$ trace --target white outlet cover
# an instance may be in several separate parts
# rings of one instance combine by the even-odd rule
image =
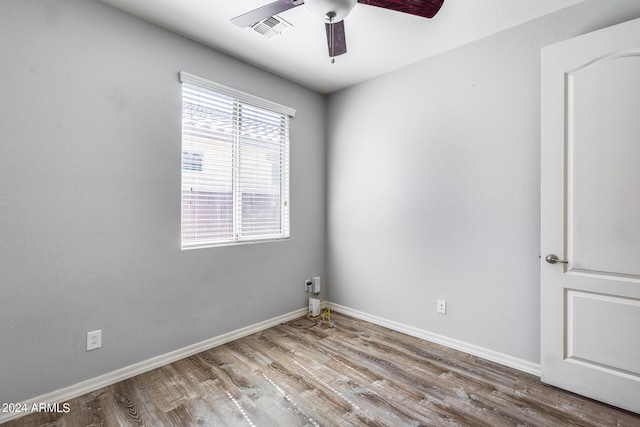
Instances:
[[[444,300],[438,300],[437,307],[437,309],[438,313],[445,314],[446,314],[446,301]]]
[[[89,351],[97,349],[101,347],[101,330],[95,330],[97,331],[88,332],[87,335],[87,351]]]

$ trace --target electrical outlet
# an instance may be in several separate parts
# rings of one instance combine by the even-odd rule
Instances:
[[[101,347],[101,330],[95,330],[97,331],[88,332],[87,335],[87,351],[97,349]]]
[[[312,279],[306,279],[305,282],[305,291],[307,292],[311,292],[312,283]]]
[[[437,303],[437,312],[441,314],[446,314],[446,301],[444,300],[438,300]]]

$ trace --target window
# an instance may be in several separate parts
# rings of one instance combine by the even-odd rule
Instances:
[[[289,119],[295,115],[295,110],[209,81],[181,71],[182,93],[182,177],[181,248],[187,249],[289,238]]]

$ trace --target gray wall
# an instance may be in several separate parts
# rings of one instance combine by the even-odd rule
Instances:
[[[325,97],[118,11],[94,0],[1,0],[0,15],[0,301],[0,402],[13,402],[37,396],[200,341],[304,307],[307,303],[302,280],[313,275],[324,275]],[[181,87],[177,77],[180,69],[298,109],[291,125],[291,237],[290,241],[180,252]],[[103,330],[103,348],[85,353],[86,331]]]
[[[332,95],[328,102],[328,210],[327,263],[331,302],[537,363],[539,359],[539,207],[540,49],[545,45],[640,16],[640,3],[636,0],[591,0]],[[436,313],[436,299],[448,300],[448,314],[444,316]]]

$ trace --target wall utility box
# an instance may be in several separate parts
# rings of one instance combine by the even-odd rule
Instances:
[[[309,298],[309,313],[313,316],[319,316],[320,312],[320,300],[316,298]]]
[[[321,279],[318,275],[317,277],[312,277],[311,293],[320,293],[321,291]]]

